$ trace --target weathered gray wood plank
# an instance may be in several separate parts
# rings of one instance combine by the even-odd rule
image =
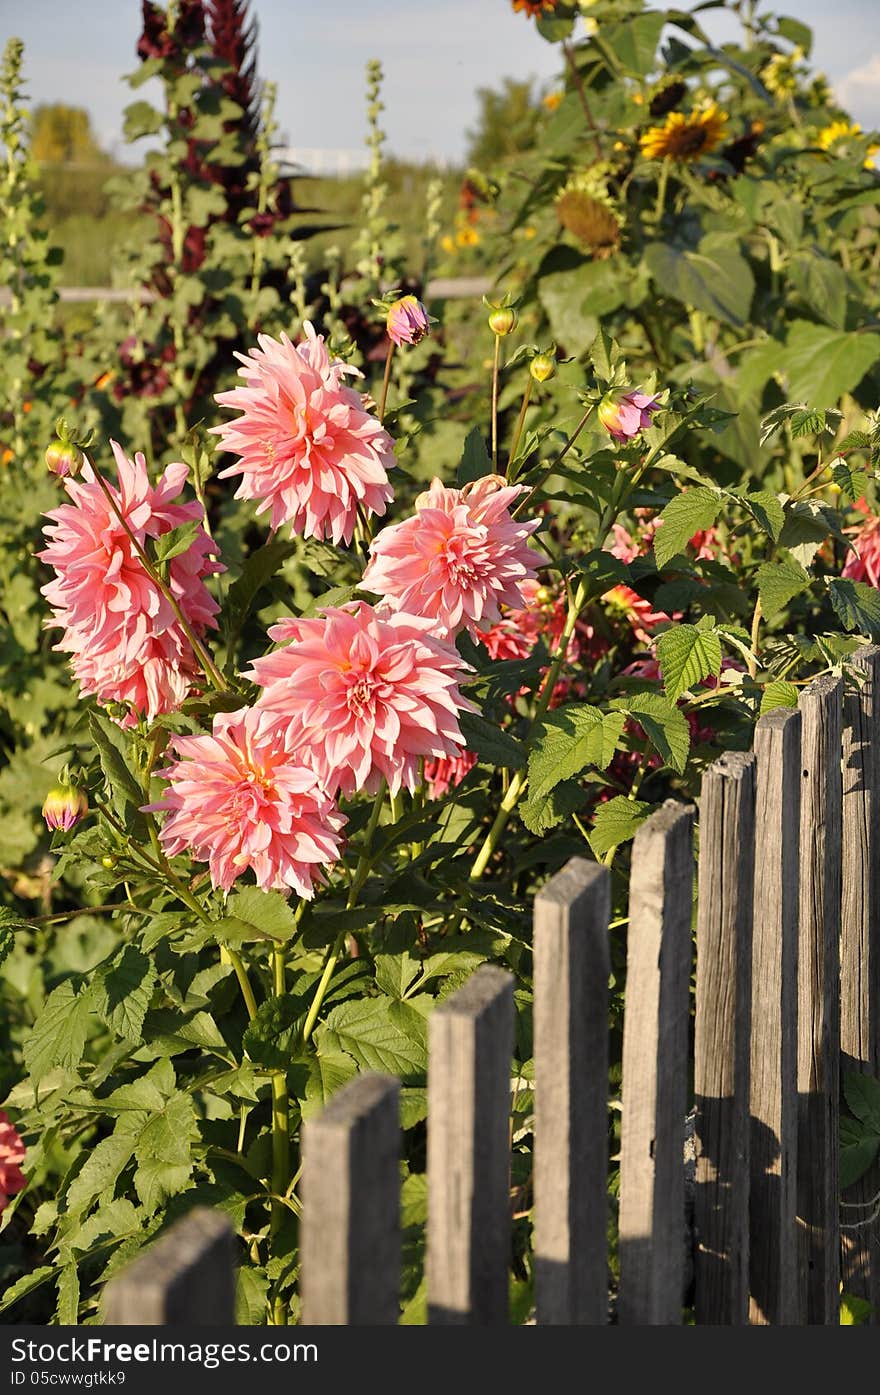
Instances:
[[[229,1326],[235,1323],[235,1261],[234,1238],[230,1222],[221,1212],[198,1206],[172,1226],[108,1283],[103,1296],[103,1322],[107,1325]]]
[[[321,1114],[308,1120],[304,1127],[303,1158],[302,1279],[303,1323],[318,1325],[396,1325],[399,1315],[400,1246],[400,1161],[399,1082],[393,1078],[369,1072],[353,1080],[335,1095]]]
[[[747,1324],[749,1307],[748,1254],[749,1236],[749,1092],[756,759],[753,753],[726,753],[704,773],[699,810],[700,843],[698,895],[694,1086],[696,1166],[694,1217],[695,1310],[697,1323],[729,1326]]]
[[[632,855],[623,1054],[621,1163],[619,1323],[668,1326],[681,1322],[685,1245],[683,1152],[688,1070],[687,1065],[688,998],[693,894],[693,808],[669,800],[638,830]]]
[[[821,677],[804,689],[798,705],[802,716],[799,944],[798,967],[798,1271],[801,1313],[808,1324],[835,1325],[839,1320],[839,1032],[842,812],[842,778],[841,773],[843,684],[838,677]]]
[[[797,967],[798,945],[801,714],[790,709],[776,709],[758,720],[754,742],[757,764],[755,880],[753,936],[750,1091],[751,1103],[750,1165],[750,1321],[757,1324],[789,1324],[801,1321],[797,1279]]]
[[[860,685],[857,691],[847,693],[844,704],[843,775],[843,856],[842,861],[840,1042],[842,1071],[880,1073],[880,647],[867,646],[855,655],[851,665]],[[844,1194],[842,1261],[843,1290],[873,1304],[872,1325],[880,1322],[880,1225],[875,1221],[849,1228],[868,1219],[871,1198],[880,1192],[880,1166],[874,1165]]]
[[[610,876],[606,867],[575,857],[546,884],[534,901],[535,1208],[535,1274],[536,1316],[539,1324],[605,1324],[608,1316],[607,1203],[608,1015]]]
[[[428,1119],[428,1227],[426,1263],[429,1323],[446,1324],[499,1325],[508,1320],[508,1273],[510,1261],[509,1137],[511,1060],[513,1044],[513,980],[511,974],[492,966],[484,966],[457,992],[434,1008],[429,1021]]]

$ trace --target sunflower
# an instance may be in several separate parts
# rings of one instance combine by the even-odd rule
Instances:
[[[555,203],[557,216],[561,225],[584,246],[589,247],[596,258],[603,259],[613,254],[619,246],[623,220],[608,189],[608,180],[615,170],[615,166],[603,161],[590,169],[581,171],[572,176],[558,194]]]
[[[863,135],[861,126],[857,123],[850,123],[844,120],[838,120],[820,132],[817,138],[818,145],[824,150],[843,154],[847,153],[844,147],[846,142],[861,139]],[[880,145],[871,144],[868,148],[864,162],[864,167],[869,169],[874,167],[874,156],[880,153]]]
[[[649,128],[640,138],[640,148],[645,157],[651,159],[672,158],[682,160],[694,159],[711,151],[721,142],[726,132],[727,114],[719,110],[715,102],[687,116],[677,111],[670,112],[663,126]]]
[[[512,7],[514,12],[523,12],[529,17],[540,17],[544,14],[550,14],[555,10],[558,0],[512,0]]]

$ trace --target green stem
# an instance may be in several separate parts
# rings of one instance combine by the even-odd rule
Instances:
[[[290,1179],[290,1149],[288,1085],[286,1070],[277,1070],[272,1073],[272,1195],[270,1217],[270,1240],[279,1234],[286,1210],[282,1199],[286,1193]],[[285,957],[283,947],[272,951],[274,995],[280,999],[285,995]],[[287,1325],[287,1303],[277,1296],[273,1305],[274,1325]]]
[[[654,218],[655,222],[659,224],[664,212],[668,184],[670,161],[668,157],[664,157],[661,162],[661,167],[658,179]]]
[[[762,615],[762,604],[759,596],[755,606],[751,628],[751,644],[752,656],[748,661],[748,670],[750,678],[755,679],[757,675],[758,661],[757,657],[759,632]]]
[[[508,475],[515,458],[525,421],[526,415],[530,400],[533,379],[529,373],[524,393],[523,399],[509,454]]]
[[[353,909],[370,868],[370,855],[374,836],[380,820],[387,784],[383,779],[375,799],[365,833],[363,848],[358,861],[347,900],[347,909]],[[341,931],[328,952],[322,975],[307,1015],[303,1030],[303,1044],[307,1043],[312,1033],[345,940],[347,932]]]
[[[568,438],[559,452],[543,470],[527,494],[523,495],[512,512],[514,517],[518,515],[552,473],[578,439],[594,409],[591,404],[583,415],[572,433]]]
[[[386,358],[380,401],[378,409],[378,421],[383,422],[384,418],[391,373],[391,369],[395,348],[395,344],[393,340],[389,339],[389,346]]]
[[[498,389],[500,358],[500,349],[501,339],[499,335],[495,335],[492,384],[491,413],[491,438],[493,471],[497,474],[498,454]]]
[[[228,685],[207,651],[197,638],[173,593],[157,572],[148,555],[138,540],[118,506],[108,485],[98,470],[92,467],[94,475],[118,520],[129,538],[144,568],[170,605],[192,647],[194,654],[209,680],[218,692],[228,691]]]

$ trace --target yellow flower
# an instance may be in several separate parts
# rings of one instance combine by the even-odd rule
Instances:
[[[715,149],[725,136],[728,117],[714,102],[688,116],[676,111],[670,112],[663,126],[649,128],[640,138],[640,147],[644,156],[650,159],[670,158],[684,160],[694,159]]]
[[[761,77],[768,90],[778,97],[786,97],[796,92],[800,73],[798,66],[804,56],[803,49],[796,48],[789,54],[776,53],[761,71]]]
[[[447,234],[442,237],[440,243],[442,250],[448,253],[453,253],[455,250],[455,242],[453,238]]]
[[[470,247],[478,245],[480,241],[480,235],[475,228],[468,226],[463,226],[458,231],[456,235],[456,244],[460,247]]]
[[[846,141],[860,138],[863,134],[861,126],[857,123],[850,123],[844,120],[838,120],[820,132],[817,139],[817,143],[823,150],[831,151]],[[874,158],[880,151],[880,145],[872,144],[868,148],[867,155],[864,161],[864,168],[874,168]]]
[[[542,100],[543,104],[548,111],[552,112],[556,110],[562,102],[564,93],[558,90],[549,93],[544,96]]]

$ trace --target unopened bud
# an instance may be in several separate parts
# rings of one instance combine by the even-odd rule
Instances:
[[[488,324],[493,333],[498,337],[504,337],[513,332],[517,324],[517,317],[513,308],[501,306],[492,310],[488,318]]]
[[[58,478],[74,478],[80,473],[84,460],[83,452],[76,446],[69,442],[59,439],[55,439],[46,450],[45,457],[48,470]]]
[[[532,378],[539,383],[543,383],[555,376],[556,370],[555,356],[548,352],[539,352],[530,361],[530,373]]]
[[[436,322],[429,314],[423,304],[413,295],[405,295],[396,301],[389,307],[386,323],[388,336],[396,346],[417,344],[430,333],[430,325]]]
[[[49,829],[61,829],[67,833],[83,819],[88,811],[88,803],[85,793],[76,786],[66,785],[58,785],[49,792],[43,805],[42,814]]]

